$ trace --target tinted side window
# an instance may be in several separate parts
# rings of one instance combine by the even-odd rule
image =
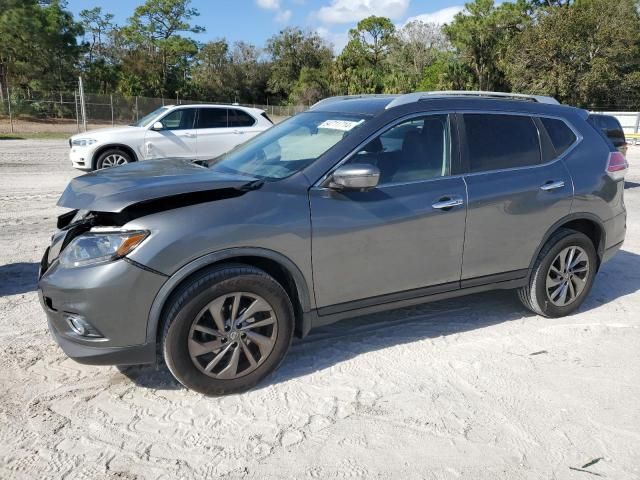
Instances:
[[[526,116],[494,114],[463,114],[469,157],[470,171],[474,172],[527,166],[541,163],[541,157],[538,132],[532,118]]]
[[[350,159],[348,163],[367,163],[377,166],[381,171],[380,184],[419,181],[449,175],[450,168],[451,146],[449,115],[430,115],[410,119],[391,128],[371,141]]]
[[[572,130],[562,121],[557,119],[541,118],[541,121],[550,138],[558,156],[565,152],[577,139]]]
[[[249,127],[255,124],[255,119],[250,115],[243,111],[234,109],[228,109],[229,119],[229,127]]]
[[[198,115],[197,128],[203,129],[210,128],[227,128],[227,110],[223,108],[201,108]]]
[[[195,109],[189,108],[185,109],[179,109],[171,112],[162,118],[161,122],[165,130],[181,130],[193,128],[195,116]]]

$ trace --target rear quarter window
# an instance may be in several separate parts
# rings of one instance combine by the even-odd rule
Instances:
[[[241,110],[233,109],[228,109],[228,123],[229,127],[249,127],[255,125],[256,121],[252,116],[245,112]]]
[[[560,156],[576,142],[577,138],[575,134],[571,129],[564,121],[558,119],[544,118],[540,118],[541,121],[552,143],[555,150],[556,156]]]

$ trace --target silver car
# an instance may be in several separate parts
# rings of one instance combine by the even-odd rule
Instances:
[[[623,197],[626,160],[590,122],[586,111],[560,105],[551,98],[486,93],[434,92],[392,96],[339,97],[328,99],[263,133],[229,153],[210,160],[171,159],[142,162],[83,175],[70,183],[57,204],[72,210],[59,218],[58,229],[42,261],[39,291],[51,332],[68,356],[90,364],[137,364],[164,361],[176,379],[189,388],[214,395],[243,391],[254,386],[281,363],[294,335],[304,337],[312,328],[354,316],[493,289],[516,289],[526,309],[553,318],[573,313],[588,295],[599,267],[621,247],[627,227]]]

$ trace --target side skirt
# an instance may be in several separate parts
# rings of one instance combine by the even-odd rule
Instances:
[[[323,307],[308,313],[311,329],[337,322],[344,319],[442,300],[488,291],[502,289],[513,289],[521,287],[527,284],[529,271],[526,269],[513,272],[466,280],[460,283],[454,282],[405,292],[401,292],[372,298]]]

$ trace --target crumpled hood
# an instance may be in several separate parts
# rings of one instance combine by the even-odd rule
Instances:
[[[75,209],[117,213],[129,206],[138,203],[191,193],[212,191],[224,189],[238,189],[258,179],[246,176],[222,174],[184,159],[161,159],[144,161],[93,172],[76,178],[71,181],[58,201],[58,206]]]

